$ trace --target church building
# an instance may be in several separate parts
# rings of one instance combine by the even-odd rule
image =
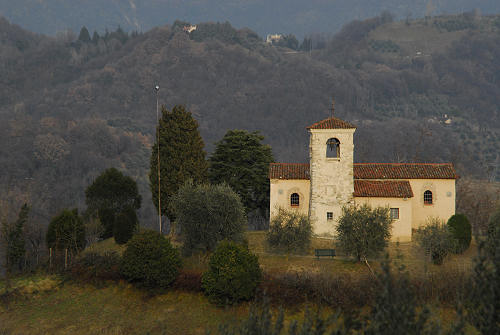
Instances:
[[[356,127],[349,123],[333,116],[307,127],[310,135],[309,151],[310,163],[271,163],[269,172],[270,186],[270,218],[275,215],[280,207],[289,210],[295,210],[308,215],[312,223],[314,234],[321,236],[335,236],[335,228],[343,206],[368,204],[372,207],[382,206],[390,208],[390,215],[393,220],[392,241],[411,241],[412,230],[424,225],[429,216],[447,220],[455,213],[455,182],[458,177],[452,164],[414,163],[353,163],[354,148],[353,139]]]

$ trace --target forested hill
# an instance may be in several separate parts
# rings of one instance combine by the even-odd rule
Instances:
[[[146,31],[152,28],[178,19],[195,22],[213,21],[230,22],[236,27],[248,27],[263,36],[269,33],[293,33],[301,38],[307,34],[314,32],[336,32],[345,24],[354,19],[364,19],[378,15],[384,11],[389,11],[395,14],[397,18],[420,18],[434,15],[453,14],[478,10],[483,14],[500,13],[500,2],[496,0],[358,0],[204,0],[89,0],[82,1],[65,0],[0,0],[0,15],[25,28],[38,33],[54,34],[69,29],[77,31],[84,25],[101,33],[106,29],[115,30],[119,25],[126,31]]]
[[[142,34],[129,35],[120,30],[91,38],[83,33],[77,41],[71,34],[54,38],[30,33],[0,18],[0,190],[0,209],[16,213],[21,201],[31,201],[40,218],[48,218],[65,206],[84,206],[84,189],[104,168],[114,166],[137,178],[144,198],[143,223],[148,223],[153,211],[147,184],[150,149],[156,116],[155,83],[160,85],[160,102],[170,107],[176,104],[185,104],[199,121],[202,135],[209,151],[228,129],[260,130],[272,148],[277,161],[307,162],[308,139],[305,127],[328,116],[332,95],[336,101],[335,115],[358,125],[355,137],[355,160],[359,162],[454,162],[461,177],[499,178],[500,126],[500,18],[469,15],[430,18],[426,20],[395,22],[386,16],[348,24],[332,39],[316,39],[314,50],[305,52],[266,44],[251,30],[236,30],[228,24],[198,24],[198,29],[190,34],[183,32],[183,24],[159,27]]]

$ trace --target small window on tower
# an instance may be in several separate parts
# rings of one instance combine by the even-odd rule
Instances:
[[[399,219],[399,208],[390,208],[390,215],[391,219],[395,220]]]
[[[300,202],[300,198],[298,193],[292,193],[290,199],[290,203],[292,207],[298,207]]]
[[[326,149],[326,157],[329,158],[340,158],[340,142],[338,139],[334,138],[330,138],[327,142]]]
[[[333,212],[327,212],[327,219],[328,221],[333,220]]]

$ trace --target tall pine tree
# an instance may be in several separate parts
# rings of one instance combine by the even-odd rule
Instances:
[[[154,204],[158,211],[158,135],[159,135],[161,191],[160,195],[162,215],[166,215],[171,221],[175,219],[172,211],[169,207],[169,203],[172,196],[177,193],[179,187],[183,185],[185,181],[191,179],[196,183],[206,182],[207,178],[207,163],[205,159],[206,154],[203,149],[204,143],[198,129],[198,123],[186,109],[181,105],[177,105],[170,111],[163,106],[161,111],[162,115],[158,126],[154,144],[152,150],[150,162],[150,187]]]

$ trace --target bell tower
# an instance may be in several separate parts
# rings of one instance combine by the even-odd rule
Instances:
[[[310,157],[310,192],[309,215],[316,234],[331,236],[335,235],[335,229],[343,206],[353,203],[354,184],[353,175],[353,153],[354,149],[353,138],[356,127],[347,122],[334,117],[334,107],[332,103],[332,116],[326,119],[307,127],[310,135],[309,153]]]

